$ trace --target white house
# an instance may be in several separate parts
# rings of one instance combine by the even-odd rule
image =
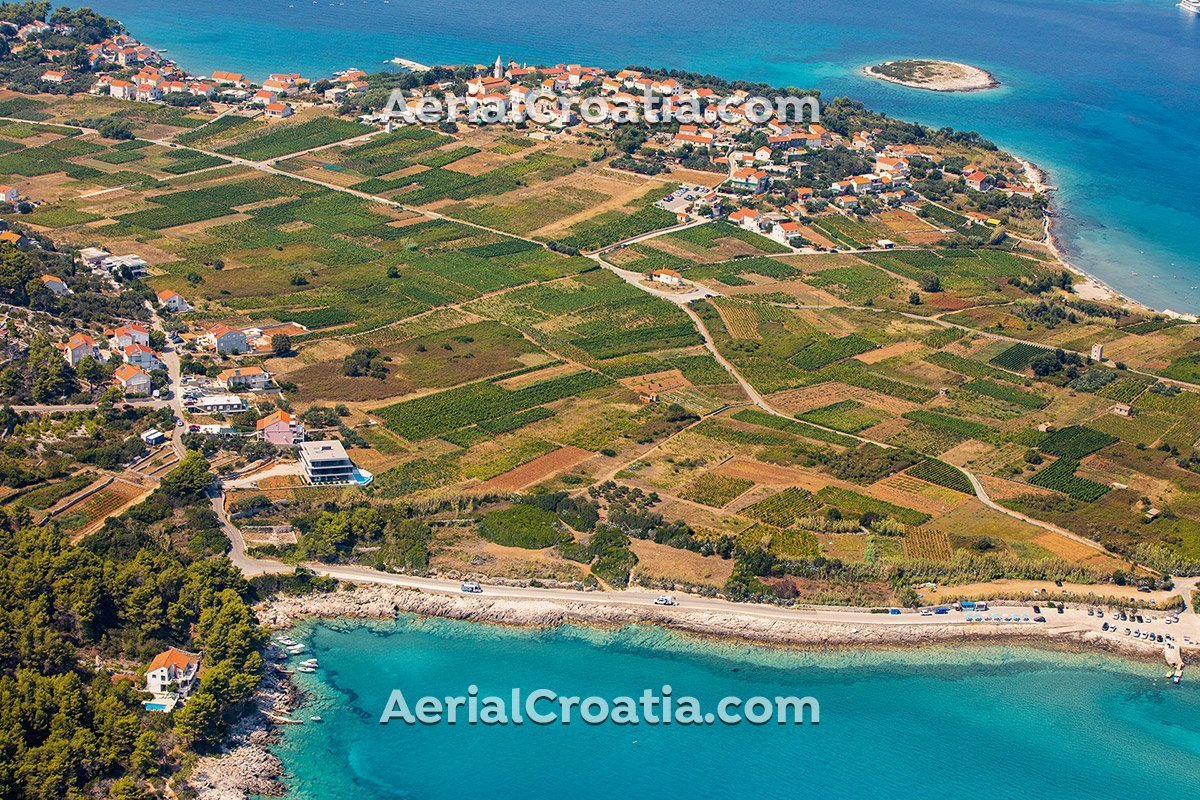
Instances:
[[[246,366],[248,367],[233,368],[224,370],[218,374],[217,381],[224,385],[226,389],[233,391],[240,388],[249,389],[262,389],[270,384],[270,374],[258,366]]]
[[[94,247],[85,247],[80,250],[80,260],[87,266],[91,268],[99,267],[111,254],[105,249]],[[7,187],[0,187],[1,191]]]
[[[97,358],[97,343],[92,337],[82,333],[74,333],[67,342],[56,345],[60,350],[68,364],[73,367],[77,366],[85,357]]]
[[[154,700],[146,702],[146,708],[151,710],[170,711],[176,704],[185,700],[199,684],[198,677],[201,655],[172,647],[155,656],[148,666],[146,672],[146,691],[154,694]]]
[[[201,413],[239,413],[247,410],[248,406],[243,399],[235,395],[208,395],[198,399],[194,409]]]
[[[147,262],[141,257],[135,254],[128,254],[123,256],[108,256],[101,261],[100,265],[111,272],[119,272],[123,269],[128,269],[131,274],[137,277],[143,277],[148,275]]]
[[[192,310],[190,304],[180,295],[172,290],[167,289],[157,293],[157,298],[160,306],[178,313],[185,313]]]
[[[757,232],[762,215],[761,213],[754,209],[744,207],[735,211],[729,215],[728,220],[731,223]]]
[[[135,395],[150,395],[152,388],[151,378],[144,370],[131,364],[123,364],[114,371],[114,380],[119,385],[126,396]]]
[[[0,185],[0,201],[14,205],[18,203],[20,199],[19,191],[14,187],[10,185]]]
[[[649,277],[651,281],[673,288],[677,288],[682,286],[682,277],[680,273],[676,271],[668,269],[660,269],[649,272]]]
[[[148,371],[164,369],[164,365],[156,352],[144,345],[133,343],[122,349],[122,356],[125,363],[134,365]]]
[[[213,349],[220,354],[237,354],[249,352],[249,347],[246,335],[242,331],[231,328],[223,324],[218,324],[210,329],[206,335],[206,340]]]
[[[337,440],[325,440],[326,441],[303,442],[298,445],[299,460],[304,470],[304,475],[309,484],[342,484],[354,482],[356,469],[346,452],[341,442]]]
[[[111,96],[117,99],[132,100],[136,98],[136,87],[134,83],[124,80],[116,79],[109,82],[109,92]]]
[[[68,286],[59,277],[46,274],[41,276],[40,280],[43,286],[52,293],[57,296],[65,296],[72,293]]]
[[[132,323],[107,332],[110,344],[114,350],[122,350],[132,344],[137,344],[149,347],[150,342],[149,329],[138,323]]]

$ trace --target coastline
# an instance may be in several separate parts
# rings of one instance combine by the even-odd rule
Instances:
[[[681,607],[653,608],[541,599],[521,599],[431,594],[403,587],[355,584],[353,588],[325,593],[281,597],[258,604],[255,610],[263,625],[273,630],[287,629],[310,619],[385,620],[402,613],[453,620],[526,628],[553,628],[569,624],[608,628],[630,625],[654,625],[709,641],[731,642],[823,652],[858,650],[900,650],[951,645],[998,646],[1018,644],[1056,652],[1100,652],[1124,658],[1161,663],[1162,649],[1146,643],[1110,638],[1065,622],[1023,626],[953,624],[881,624],[857,624],[852,620],[837,623],[755,616],[756,606],[721,612]],[[246,800],[250,795],[279,796],[284,794],[282,761],[269,748],[278,740],[278,724],[303,703],[303,696],[285,674],[270,665],[255,699],[255,707],[233,731],[222,754],[202,758],[186,781],[199,800]]]
[[[1111,303],[1127,307],[1137,312],[1175,315],[1168,309],[1156,309],[1119,291],[1097,276],[1080,267],[1072,261],[1054,232],[1054,194],[1056,187],[1051,184],[1049,173],[1037,164],[1014,152],[1007,151],[1023,167],[1026,177],[1037,192],[1050,198],[1050,213],[1044,217],[1044,244],[1053,257],[1068,270],[1083,278],[1084,282],[1073,287],[1076,294],[1085,299]]]

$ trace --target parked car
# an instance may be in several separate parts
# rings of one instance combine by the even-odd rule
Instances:
[[[677,601],[670,595],[663,594],[658,596],[654,601],[654,605],[673,606],[677,605]]]
[[[483,588],[479,583],[472,581],[464,581],[461,585],[461,591],[465,593],[483,593]]]

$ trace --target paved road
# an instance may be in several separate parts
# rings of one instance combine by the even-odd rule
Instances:
[[[1089,616],[1085,608],[1070,608],[1059,614],[1046,605],[1046,623],[972,623],[963,612],[923,616],[909,610],[899,614],[881,614],[862,609],[835,607],[789,608],[765,604],[737,603],[722,599],[674,593],[678,606],[661,606],[654,603],[661,593],[657,591],[640,589],[589,592],[555,588],[484,585],[481,598],[531,602],[559,602],[582,605],[651,610],[663,621],[682,620],[699,612],[728,615],[743,619],[807,622],[824,625],[851,626],[850,635],[869,627],[1003,625],[1016,628],[1035,626],[1046,633],[1071,634],[1090,632],[1115,640],[1132,639],[1123,634],[1123,628],[1106,633],[1100,630],[1105,622],[1112,623],[1112,617]],[[385,573],[363,567],[305,563],[306,568],[341,581],[379,585],[456,597],[464,596],[459,581]],[[1132,627],[1175,636],[1178,647],[1195,648],[1183,643],[1185,634],[1194,642],[1199,641],[1194,616],[1175,625],[1166,624],[1164,614],[1148,611],[1157,618],[1154,622],[1128,623]],[[291,568],[279,563],[234,556],[234,561],[248,575],[288,572]],[[990,613],[1018,612],[1033,617],[1031,603],[1012,603],[993,606]],[[1160,647],[1143,641],[1146,652],[1156,652]],[[235,544],[241,541],[239,532],[233,540]],[[1171,660],[1171,652],[1166,650],[1167,661]]]

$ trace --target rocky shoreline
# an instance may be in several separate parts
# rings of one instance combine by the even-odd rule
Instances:
[[[263,681],[255,695],[254,707],[234,725],[220,755],[201,757],[187,778],[187,784],[198,800],[244,800],[251,795],[275,797],[284,794],[284,787],[280,780],[283,774],[283,762],[269,750],[279,737],[272,717],[284,717],[303,701],[293,683],[268,663]]]
[[[1131,657],[1162,659],[1159,648],[1117,640],[1087,631],[1071,632],[1036,626],[1021,627],[945,625],[861,624],[771,618],[733,612],[691,611],[678,607],[656,608],[549,600],[525,600],[428,594],[408,589],[378,585],[360,585],[349,591],[275,599],[257,609],[261,621],[272,629],[288,628],[310,618],[389,619],[400,613],[523,627],[554,627],[567,624],[610,626],[652,624],[703,637],[796,648],[827,649],[908,647],[950,643],[1025,642],[1036,644],[1057,643],[1076,649],[1101,650]]]

